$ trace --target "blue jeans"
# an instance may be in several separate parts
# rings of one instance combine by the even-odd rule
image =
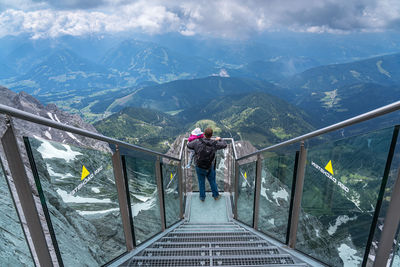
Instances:
[[[196,166],[196,170],[198,178],[200,197],[201,200],[204,200],[206,196],[205,191],[205,180],[206,176],[210,185],[212,192],[212,196],[217,198],[218,194],[219,196],[218,189],[216,182],[216,174],[213,165],[209,170],[197,167]]]

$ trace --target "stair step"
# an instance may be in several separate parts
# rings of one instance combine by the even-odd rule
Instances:
[[[185,228],[214,228],[212,229],[221,228],[231,228],[229,227],[235,228],[240,227],[240,226],[233,224],[220,224],[216,225],[210,224],[184,224],[179,227],[180,229]]]
[[[213,232],[216,230],[218,230],[220,232],[244,232],[248,231],[242,228],[228,228],[222,229],[224,228],[215,229],[197,228],[184,229],[178,228],[171,232],[176,233],[187,233],[194,232],[192,233],[207,232]]]
[[[140,256],[157,257],[161,256],[165,257],[166,256],[219,256],[244,255],[275,255],[279,254],[279,250],[275,247],[254,248],[244,247],[240,247],[236,248],[176,248],[164,248],[160,249],[154,248],[149,248],[137,255]]]
[[[260,237],[254,235],[250,236],[231,236],[218,235],[214,236],[210,236],[190,237],[162,237],[161,242],[173,243],[176,242],[203,242],[214,243],[232,241],[250,242],[262,240]]]
[[[257,236],[249,232],[194,232],[184,233],[172,232],[165,236],[168,237],[216,237],[214,236],[223,237],[232,237],[245,236],[249,237],[252,236],[256,237]]]
[[[253,256],[249,257],[238,256],[220,257],[199,256],[193,257],[179,257],[181,258],[173,257],[151,257],[141,256],[135,257],[129,260],[120,266],[266,266],[264,265],[273,266],[304,266],[303,264],[297,265],[290,256],[285,254],[283,255]]]
[[[257,240],[259,241],[249,242],[241,242],[235,241],[221,242],[223,241],[215,242],[190,242],[192,243],[180,242],[169,243],[161,242],[156,242],[151,245],[151,248],[206,248],[240,248],[238,247],[244,248],[242,247],[256,248],[269,247],[270,245],[267,241],[261,240]]]

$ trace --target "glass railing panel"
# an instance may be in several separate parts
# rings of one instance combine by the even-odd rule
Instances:
[[[304,186],[298,230],[296,248],[301,251],[326,263],[333,266],[360,266],[363,259],[380,188],[394,128],[390,128],[309,148],[307,158]]]
[[[104,152],[33,138],[25,138],[26,145],[33,165],[35,180],[52,234],[53,242],[57,242],[60,256],[65,266],[96,266],[103,265],[127,251],[126,247],[119,206],[117,191],[114,178],[112,161],[110,152]]]
[[[293,180],[295,159],[296,155],[295,152],[291,154],[265,153],[263,155],[262,168],[262,178],[259,205],[258,230],[259,230],[285,243],[286,239],[288,222]]]
[[[131,205],[131,209],[134,231],[136,245],[140,244],[158,233],[162,231],[160,209],[160,205],[159,194],[157,186],[156,171],[156,157],[149,157],[141,153],[135,156],[125,156],[126,172],[128,182],[129,194]]]
[[[239,166],[238,194],[237,209],[238,216],[238,220],[250,226],[254,225],[253,224],[254,204],[255,188],[256,166],[256,161],[251,162],[243,164]]]
[[[165,214],[166,220],[166,227],[169,227],[175,223],[180,220],[180,205],[179,207],[180,202],[179,195],[180,197],[179,184],[178,167],[179,161],[172,161],[165,159],[163,160],[162,169],[163,182],[164,196]]]
[[[185,143],[184,156],[184,160],[183,165],[184,163],[184,177],[185,175],[186,186],[188,190],[188,192],[192,192],[199,191],[198,182],[196,171],[195,163],[195,159],[193,158],[190,166],[188,169],[188,163],[190,160],[191,150],[187,149],[186,145]]]
[[[372,265],[375,260],[375,257],[377,253],[382,232],[385,222],[385,220],[391,199],[395,183],[398,177],[398,168],[400,165],[400,137],[395,141],[397,141],[394,152],[391,167],[389,173],[385,191],[384,190],[384,194],[380,211],[378,218],[377,223],[372,241],[372,244],[370,248],[367,264],[367,266]],[[391,252],[390,260],[393,255]],[[393,243],[396,244],[396,242]]]
[[[226,187],[226,183],[228,182],[228,160],[227,162],[228,156],[228,149],[226,148],[227,149],[218,150],[216,153],[216,181],[218,188],[219,192],[224,192]],[[206,189],[210,191],[212,190],[210,189]]]
[[[17,212],[8,182],[4,174],[3,167],[0,160],[0,211],[1,209],[0,218],[0,261],[2,266],[35,266],[34,262],[31,255],[21,223],[19,216]]]

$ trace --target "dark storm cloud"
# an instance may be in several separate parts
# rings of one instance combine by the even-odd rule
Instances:
[[[340,30],[347,31],[358,30],[368,26],[367,20],[365,17],[365,11],[374,7],[373,3],[367,3],[366,1],[360,2],[350,1],[341,3],[339,0],[338,2],[329,2],[317,5],[309,5],[305,4],[303,8],[299,8],[292,10],[289,7],[287,11],[282,13],[282,18],[278,21],[283,25],[288,25],[286,26],[296,25],[300,27],[324,26],[325,27],[334,30]]]

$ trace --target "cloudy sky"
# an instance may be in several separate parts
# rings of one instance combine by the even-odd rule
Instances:
[[[140,0],[136,1],[124,0],[0,0],[0,36],[28,33],[34,38],[53,37],[67,34],[72,35],[82,35],[94,33],[138,32],[152,34],[171,32],[178,32],[183,35],[191,36],[195,35],[228,38],[243,38],[258,33],[286,30],[298,32],[305,32],[343,34],[355,32],[400,31],[400,0],[211,0],[207,1],[201,0],[178,1],[174,0],[159,1],[155,0]]]

